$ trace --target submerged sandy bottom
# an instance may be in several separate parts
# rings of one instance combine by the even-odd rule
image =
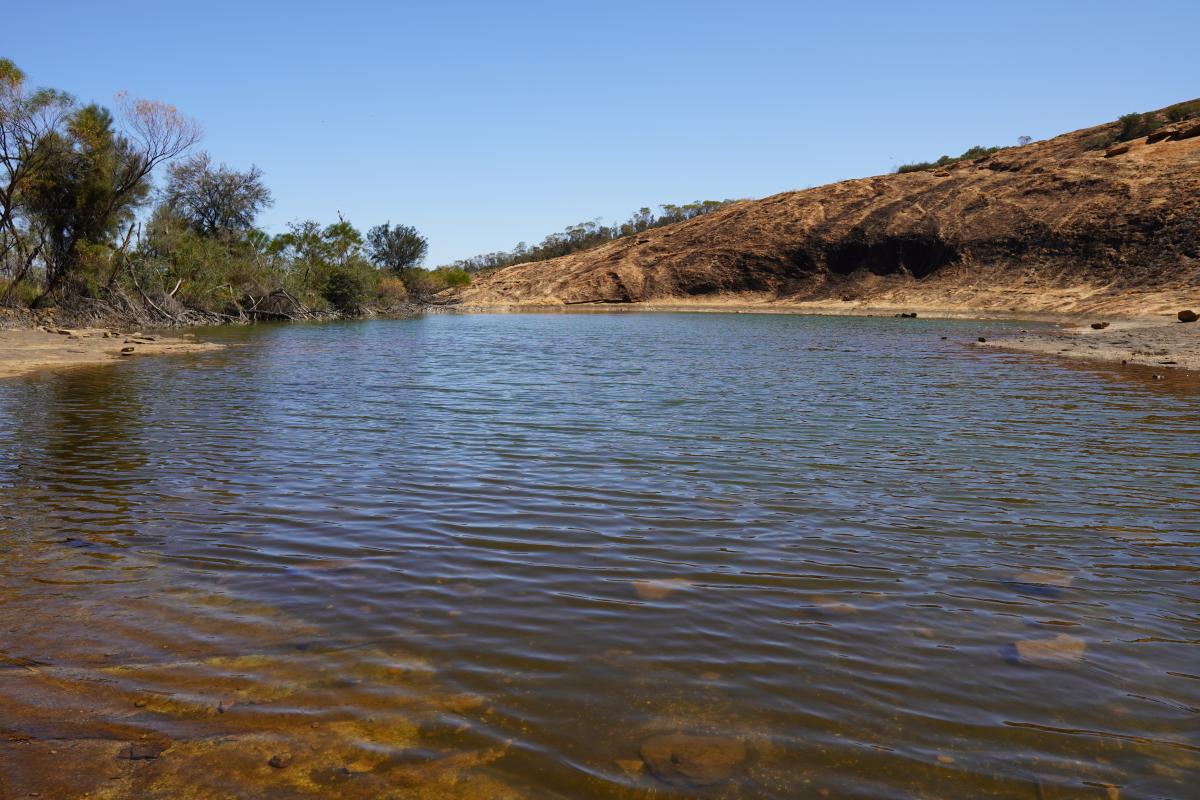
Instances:
[[[1023,326],[996,321],[713,314],[567,315],[434,315],[403,321],[227,328],[199,333],[234,346],[189,358],[127,360],[118,368],[52,370],[0,383],[0,794],[5,797],[195,800],[202,798],[667,798],[1128,798],[1184,796],[1200,765],[1195,733],[1195,550],[1200,540],[1196,393],[1185,372],[1154,381],[1137,369],[1055,361],[966,344]]]

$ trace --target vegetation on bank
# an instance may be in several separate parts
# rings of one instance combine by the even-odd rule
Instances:
[[[454,262],[449,269],[471,273],[502,268],[521,263],[543,261],[594,248],[623,237],[639,234],[650,229],[680,222],[710,213],[736,201],[728,199],[720,201],[706,200],[680,205],[666,204],[659,206],[659,213],[655,213],[648,207],[641,208],[624,222],[603,226],[598,219],[569,226],[561,232],[549,234],[538,245],[528,246],[523,241],[511,250],[482,254]]]
[[[9,60],[0,59],[0,305],[33,307],[56,304],[89,310],[95,316],[132,314],[165,322],[201,318],[292,318],[330,312],[349,314],[421,300],[445,287],[470,281],[461,268],[421,269],[428,243],[414,227],[384,223],[363,233],[343,217],[330,224],[307,220],[291,223],[286,232],[272,236],[254,225],[259,213],[273,203],[260,169],[236,170],[197,150],[201,127],[167,103],[118,96],[115,111],[93,104],[82,105],[60,90],[30,88],[22,71]]]
[[[958,156],[943,155],[933,162],[918,162],[900,165],[895,172],[900,174],[923,171],[945,167],[964,160],[971,160],[988,156],[1002,149],[1000,146],[986,147],[977,145],[968,149]]]
[[[1132,112],[1121,116],[1118,120],[1117,128],[1097,133],[1084,142],[1085,149],[1092,150],[1105,149],[1119,142],[1130,141],[1153,133],[1165,124],[1200,118],[1200,101],[1189,101],[1172,105],[1159,112]]]

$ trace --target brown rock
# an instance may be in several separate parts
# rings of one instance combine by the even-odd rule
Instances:
[[[367,758],[362,758],[348,764],[344,768],[345,772],[351,774],[359,774],[371,772],[377,765],[377,761]]]
[[[1174,133],[1170,141],[1178,141],[1192,138],[1200,136],[1200,123],[1188,127],[1184,127]]]
[[[134,743],[127,746],[120,751],[118,755],[118,759],[129,760],[152,760],[158,758],[166,748],[162,746],[154,743]]]
[[[636,759],[619,759],[614,762],[628,777],[638,777],[644,772],[645,764],[643,761]]]
[[[1109,327],[1110,323],[1108,322],[1096,322],[1091,324],[1091,328],[1097,330],[1101,330]]]
[[[275,754],[269,759],[268,764],[275,769],[282,769],[288,767],[293,761],[293,757],[291,753],[284,752],[284,753]]]
[[[1131,148],[1131,144],[1127,143],[1122,143],[1109,148],[1105,152],[1105,158],[1110,158],[1127,153],[1128,153]]]
[[[713,784],[728,778],[746,758],[745,744],[735,739],[716,736],[692,735],[677,733],[652,737],[641,745],[640,754],[646,765],[655,776],[670,784],[687,787],[699,787]]]
[[[1178,313],[1177,317],[1180,322],[1188,323],[1197,321],[1198,315],[1194,310],[1182,310]]]

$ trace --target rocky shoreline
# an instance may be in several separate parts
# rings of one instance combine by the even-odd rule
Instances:
[[[1200,371],[1200,323],[1176,321],[1145,317],[1113,320],[1081,321],[1047,330],[1033,332],[1028,331],[978,342],[978,346],[1001,348],[1005,350],[1054,356],[1120,365],[1137,365],[1155,368],[1160,371],[1171,370]]]

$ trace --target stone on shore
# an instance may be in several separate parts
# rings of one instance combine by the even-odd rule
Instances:
[[[1181,310],[1177,316],[1180,322],[1188,323],[1197,321],[1200,316],[1195,311],[1188,309],[1190,310]]]

